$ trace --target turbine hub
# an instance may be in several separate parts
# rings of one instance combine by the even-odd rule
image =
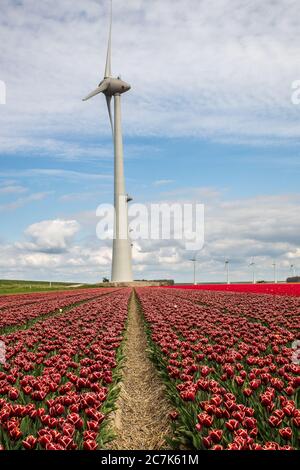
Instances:
[[[104,82],[108,83],[107,84],[107,88],[103,93],[107,96],[113,96],[117,94],[122,94],[130,90],[131,86],[130,85],[119,78],[113,78],[109,77],[104,79]],[[100,85],[103,83],[102,81]]]

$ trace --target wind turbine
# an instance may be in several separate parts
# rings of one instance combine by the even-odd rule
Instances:
[[[256,284],[255,273],[255,263],[252,259],[252,261],[249,265],[251,268],[252,266],[253,272],[253,284]]]
[[[275,283],[279,282],[277,280],[277,268],[276,261],[274,261],[272,265],[274,270],[274,283]]]
[[[229,264],[230,260],[228,259],[225,260],[225,264],[226,276],[228,286],[230,284],[229,275]]]
[[[120,77],[114,78],[112,74],[111,66],[112,32],[112,0],[111,2],[109,35],[104,79],[100,83],[96,89],[83,99],[83,102],[101,93],[105,95],[111,127],[112,128],[114,147],[114,206],[115,210],[114,233],[112,259],[112,271],[111,278],[112,282],[130,282],[133,280],[132,271],[132,264],[131,243],[128,232],[128,203],[131,199],[127,194],[125,188],[125,183],[123,157],[123,144],[121,118],[121,95],[130,90],[131,86],[127,83],[122,81]],[[111,106],[112,96],[114,99],[114,118],[113,120]]]
[[[290,265],[291,274],[294,278],[296,274],[295,268],[295,265],[293,264]]]
[[[196,261],[197,263],[196,255],[194,255],[194,257],[188,260],[193,262],[193,280],[194,285],[197,285],[196,280]]]

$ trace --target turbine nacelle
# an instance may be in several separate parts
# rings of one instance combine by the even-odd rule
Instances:
[[[82,101],[86,101],[94,96],[95,96],[100,93],[102,93],[106,95],[106,97],[111,97],[115,95],[122,94],[130,90],[131,86],[129,84],[118,78],[112,78],[108,77],[101,81],[97,88],[86,97]]]
[[[99,87],[104,82],[108,83],[107,84],[107,89],[103,93],[107,96],[113,96],[117,94],[122,94],[130,90],[131,86],[127,83],[119,78],[112,78],[108,77],[110,78],[106,78],[100,83]]]

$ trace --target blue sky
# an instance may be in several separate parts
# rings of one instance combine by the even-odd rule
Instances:
[[[199,252],[199,280],[224,280],[224,258],[230,258],[233,280],[245,280],[251,278],[248,265],[252,258],[256,261],[258,278],[271,278],[273,259],[277,262],[281,279],[289,274],[291,264],[300,265],[299,231],[300,107],[291,103],[292,82],[300,78],[298,63],[300,34],[296,20],[300,12],[299,2],[291,0],[276,2],[267,1],[217,0],[209,2],[190,0],[154,2],[115,0],[113,39],[113,71],[132,84],[132,89],[122,100],[127,189],[137,202],[198,200],[206,205],[205,248]],[[99,96],[84,104],[81,99],[102,79],[107,38],[108,0],[61,1],[54,12],[49,0],[38,4],[32,0],[14,1],[4,0],[0,31],[0,77],[7,85],[7,105],[0,105],[0,209],[2,222],[0,232],[0,278],[10,278],[96,281],[104,275],[110,275],[111,245],[97,240],[95,211],[99,203],[112,201],[113,163],[110,130],[103,97]],[[170,277],[187,282],[191,277],[190,254],[181,245],[172,241],[168,243],[138,243],[133,253],[135,277]]]

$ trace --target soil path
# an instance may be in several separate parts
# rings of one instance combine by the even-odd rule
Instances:
[[[156,450],[169,448],[165,441],[166,436],[170,434],[169,416],[170,406],[165,396],[165,388],[158,374],[147,353],[147,340],[142,319],[138,309],[136,295],[134,291],[130,300],[127,334],[127,338],[124,349],[125,361],[120,395],[117,402],[117,409],[113,418],[113,426],[117,437],[108,448],[116,450]]]

